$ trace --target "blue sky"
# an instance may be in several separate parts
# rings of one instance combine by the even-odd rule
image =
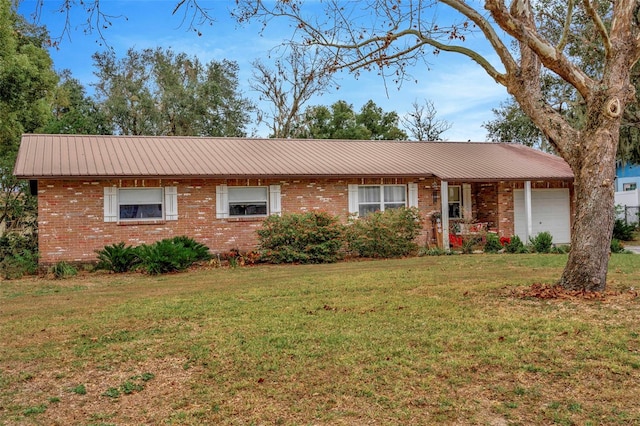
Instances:
[[[231,18],[227,8],[235,2],[205,0],[200,2],[214,8],[215,23],[198,26],[201,36],[189,28],[188,21],[183,23],[183,13],[172,14],[176,0],[101,0],[103,12],[121,16],[112,20],[113,25],[102,33],[119,58],[130,48],[140,49],[162,47],[196,56],[203,62],[226,59],[236,61],[240,67],[239,80],[243,94],[258,104],[259,108],[267,110],[268,104],[260,104],[257,93],[250,90],[248,81],[251,75],[251,62],[259,58],[267,63],[270,50],[281,44],[293,32],[284,21],[269,26],[261,35],[258,24],[240,26]],[[416,81],[405,81],[400,89],[390,81],[385,82],[374,73],[363,73],[357,79],[345,72],[339,76],[340,89],[331,91],[313,99],[307,105],[329,105],[338,100],[346,100],[357,110],[370,99],[386,111],[396,111],[400,116],[410,111],[413,101],[423,103],[425,99],[433,101],[437,111],[437,118],[451,122],[452,128],[443,135],[449,141],[484,141],[487,134],[481,123],[494,119],[491,109],[508,99],[507,91],[491,79],[478,65],[459,55],[443,53],[429,60],[429,66],[424,64],[409,71]],[[90,84],[96,81],[91,55],[105,49],[97,33],[85,34],[83,26],[87,16],[77,7],[71,17],[70,31],[63,39],[58,48],[50,51],[56,70],[69,69],[91,94]],[[62,33],[65,16],[55,11],[61,0],[45,0],[39,16],[39,24],[47,26],[53,38]],[[23,0],[19,11],[28,18],[36,9],[37,0]],[[266,128],[262,125],[256,129],[258,136],[267,136]]]

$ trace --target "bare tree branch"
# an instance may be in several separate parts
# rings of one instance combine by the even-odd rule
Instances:
[[[484,7],[491,12],[495,19],[497,24],[504,30],[522,43],[525,43],[536,55],[540,60],[544,66],[556,73],[576,88],[584,98],[589,98],[591,89],[594,85],[594,81],[564,55],[537,33],[535,26],[527,25],[513,15],[515,9],[520,9],[521,13],[525,3],[528,4],[528,1],[522,0],[514,0],[513,5],[518,5],[509,12],[502,0],[487,0]]]
[[[267,123],[273,137],[280,138],[290,137],[302,114],[302,107],[312,96],[322,93],[333,81],[333,75],[335,59],[319,49],[315,49],[309,52],[296,45],[288,45],[288,54],[275,61],[275,69],[270,68],[259,60],[253,62],[254,71],[250,84],[252,89],[260,93],[261,98],[270,102],[273,110],[269,115],[272,123]]]
[[[408,131],[411,137],[418,141],[440,141],[444,140],[442,134],[451,128],[452,124],[444,120],[436,119],[437,111],[433,102],[429,100],[425,100],[424,104],[419,104],[416,100],[412,104],[412,109],[405,117],[401,118],[401,122]]]
[[[567,9],[561,38],[556,47],[556,50],[562,52],[566,46],[568,41],[569,34],[571,29],[571,23],[573,15],[574,0],[568,0]]]
[[[586,11],[594,23],[599,34],[603,41],[604,50],[607,57],[612,48],[610,39],[606,28],[601,18],[593,6],[591,0],[583,0],[584,6]]]

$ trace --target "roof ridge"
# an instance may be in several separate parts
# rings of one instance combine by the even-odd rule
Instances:
[[[122,139],[145,139],[154,138],[166,140],[175,139],[210,140],[233,140],[256,141],[309,142],[360,143],[389,143],[412,144],[467,144],[490,145],[511,145],[526,146],[513,142],[472,141],[439,141],[423,140],[419,141],[413,140],[382,140],[374,139],[370,140],[364,139],[333,139],[311,138],[279,138],[257,137],[221,136],[202,136],[186,135],[182,136],[170,135],[115,135],[93,134],[58,134],[36,133],[24,133],[22,137],[34,136],[57,137],[80,138],[93,137],[103,139],[109,138]]]

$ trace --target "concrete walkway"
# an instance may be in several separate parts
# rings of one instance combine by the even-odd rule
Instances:
[[[631,251],[636,254],[640,254],[640,246],[630,246],[626,245],[623,247],[627,250]]]

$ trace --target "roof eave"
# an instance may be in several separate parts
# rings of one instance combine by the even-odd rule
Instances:
[[[547,180],[574,181],[574,176],[541,176],[519,177],[499,177],[501,176],[479,178],[475,177],[453,176],[439,176],[427,173],[423,174],[387,174],[383,173],[369,174],[326,174],[318,173],[316,174],[237,174],[215,175],[122,175],[15,175],[17,179],[32,180],[103,180],[126,179],[325,179],[348,178],[414,178],[418,179],[435,178],[444,181],[487,182],[514,181],[543,181]]]

